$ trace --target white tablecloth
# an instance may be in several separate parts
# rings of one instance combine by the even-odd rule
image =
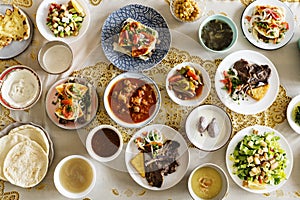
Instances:
[[[73,154],[78,154],[86,156],[90,158],[83,143],[84,139],[84,135],[83,131],[67,131],[56,126],[50,121],[45,112],[45,95],[49,87],[55,81],[60,78],[67,76],[73,71],[84,67],[88,64],[95,64],[94,61],[103,61],[108,62],[104,55],[100,53],[95,55],[91,54],[95,49],[99,48],[101,33],[101,28],[103,23],[110,13],[123,6],[132,3],[137,3],[151,6],[161,13],[167,21],[172,34],[172,46],[188,51],[192,55],[200,55],[205,58],[210,59],[223,58],[230,53],[238,50],[247,49],[257,51],[268,57],[275,65],[278,71],[280,78],[280,83],[285,87],[288,96],[293,97],[300,93],[300,60],[299,51],[297,47],[297,41],[300,37],[300,3],[287,3],[295,15],[295,33],[291,41],[284,47],[280,49],[272,51],[267,51],[259,49],[250,44],[244,37],[240,27],[240,17],[245,7],[239,0],[217,0],[207,1],[207,5],[204,16],[198,21],[194,23],[184,24],[177,21],[171,15],[167,2],[163,0],[103,0],[100,4],[95,6],[88,2],[91,14],[91,22],[87,33],[79,40],[71,44],[75,57],[74,63],[71,69],[67,72],[60,76],[53,75],[49,75],[40,69],[37,60],[37,53],[42,44],[47,42],[40,34],[36,27],[32,44],[26,51],[15,59],[21,63],[29,66],[36,70],[41,77],[43,82],[43,95],[37,105],[32,108],[29,112],[12,112],[11,115],[16,121],[31,121],[43,126],[50,134],[55,146],[55,159],[46,177],[40,186],[29,190],[25,189],[17,188],[5,182],[5,192],[16,191],[20,193],[20,199],[66,199],[55,188],[53,182],[53,174],[55,167],[60,160],[66,156]],[[91,159],[95,165],[97,170],[97,182],[94,188],[87,198],[94,199],[191,199],[187,189],[187,178],[193,168],[198,165],[205,162],[210,162],[218,164],[226,171],[225,160],[225,154],[226,146],[216,152],[205,154],[194,148],[190,148],[191,162],[189,168],[184,178],[175,186],[168,190],[157,192],[146,190],[135,183],[128,173],[121,170],[117,170]],[[214,53],[210,53],[204,50],[198,43],[198,29],[201,22],[205,17],[214,13],[224,13],[233,19],[238,26],[239,34],[237,43],[232,50],[223,54]],[[283,187],[276,191],[269,194],[253,194],[245,191],[235,184],[229,176],[230,186],[228,194],[225,199],[234,200],[242,198],[247,199],[294,199],[299,198],[300,190],[300,163],[298,159],[300,156],[300,136],[293,131],[286,121],[275,128],[286,137],[294,153],[294,166],[291,177]],[[30,8],[23,8],[30,16],[34,23],[36,11],[41,0],[35,0]],[[124,166],[124,155],[121,155],[116,162],[120,163]]]

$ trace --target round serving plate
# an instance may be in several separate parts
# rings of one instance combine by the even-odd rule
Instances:
[[[27,40],[17,41],[13,41],[7,46],[1,49],[0,50],[0,59],[9,59],[14,57],[20,54],[26,50],[32,41],[34,32],[34,27],[32,22],[29,16],[25,11],[18,7],[22,13],[23,13],[26,15],[30,28],[30,32],[29,37]],[[3,16],[4,15],[6,10],[8,9],[12,9],[13,8],[11,5],[5,4],[0,4],[0,12]]]
[[[125,71],[141,71],[150,69],[160,62],[167,54],[169,50],[171,42],[171,35],[167,23],[160,13],[154,9],[150,7],[142,5],[136,4],[130,4],[119,9],[110,14],[104,23],[102,30],[101,38],[102,46],[104,52],[109,61],[118,68]],[[115,51],[113,46],[114,42],[118,41],[118,36],[122,28],[124,21],[128,19],[129,17],[157,31],[159,43],[156,44],[155,49],[153,53],[149,59],[145,61],[141,59],[132,57],[117,51]]]

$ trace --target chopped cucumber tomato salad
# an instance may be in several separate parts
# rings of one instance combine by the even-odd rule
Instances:
[[[246,92],[244,86],[245,85],[242,80],[241,81],[237,73],[234,69],[231,68],[227,71],[223,71],[224,79],[221,80],[221,81],[224,85],[224,87],[222,89],[226,90],[227,92],[234,101],[238,101],[241,99],[243,100],[246,96]]]
[[[249,135],[244,136],[243,140],[240,141],[235,148],[233,153],[230,156],[230,160],[233,161],[233,174],[237,175],[243,182],[243,186],[248,187],[255,185],[258,186],[264,186],[267,184],[273,185],[277,185],[286,179],[286,175],[284,171],[287,166],[287,159],[285,150],[282,149],[279,143],[280,137],[274,135],[274,132],[266,132],[260,136],[257,131],[253,129],[253,133]]]
[[[65,5],[63,4],[51,3],[49,10],[49,12],[47,18],[47,25],[56,37],[60,37],[77,36],[82,25],[85,15],[82,8],[79,5],[75,0],[71,0]]]

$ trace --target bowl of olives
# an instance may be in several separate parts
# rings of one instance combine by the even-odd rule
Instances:
[[[227,51],[233,47],[236,44],[238,36],[238,30],[236,25],[234,21],[230,18],[224,15],[220,14],[216,14],[210,16],[203,20],[201,24],[200,25],[198,34],[199,36],[199,41],[202,46],[207,50],[211,51],[212,52],[223,52]]]

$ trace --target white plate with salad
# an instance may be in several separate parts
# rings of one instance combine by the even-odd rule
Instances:
[[[189,165],[189,153],[187,144],[185,140],[181,134],[172,128],[168,126],[160,124],[152,124],[154,125],[149,125],[139,130],[133,135],[126,148],[125,159],[126,166],[129,173],[136,183],[145,188],[151,190],[159,191],[168,189],[176,185],[185,175]],[[162,176],[162,183],[159,187],[149,184],[146,178],[155,174],[150,175],[146,172],[143,177],[136,168],[132,165],[132,160],[137,157],[137,155],[141,153],[141,151],[138,147],[136,140],[144,141],[149,145],[144,145],[150,147],[151,145],[152,153],[148,153],[142,152],[144,157],[144,162],[146,162],[141,164],[146,166],[146,165],[155,161],[158,161],[157,163],[161,163],[160,161],[156,160],[162,158],[167,155],[161,155],[160,150],[167,152],[166,148],[168,139],[173,142],[180,145],[176,149],[176,161],[178,164],[175,168],[176,170],[171,173]],[[152,173],[154,171],[148,169],[144,170]],[[146,142],[145,138],[149,138],[148,142]],[[168,153],[174,155],[173,151]],[[142,141],[139,145],[143,146]],[[159,170],[162,168],[158,166]],[[154,159],[154,153],[156,156]],[[153,159],[151,158],[153,155]]]
[[[83,36],[86,32],[88,28],[90,21],[90,12],[87,5],[84,0],[43,0],[37,9],[36,20],[37,27],[43,37],[50,41],[57,40],[65,42],[69,44],[76,41]]]
[[[272,105],[276,98],[279,90],[280,83],[278,73],[273,63],[266,57],[262,54],[255,51],[247,50],[241,50],[233,53],[224,58],[220,64],[216,71],[215,78],[215,86],[217,94],[222,103],[231,110],[237,113],[248,115],[255,114],[262,112]],[[259,100],[255,100],[248,95],[243,93],[244,98],[240,97],[240,99],[234,98],[231,96],[224,84],[223,81],[225,79],[224,72],[228,72],[229,70],[233,68],[234,63],[242,59],[246,60],[250,64],[264,65],[268,65],[270,71],[270,75],[268,79],[268,83],[269,87],[263,98]],[[238,86],[234,84],[231,80],[233,87]]]
[[[272,50],[280,48],[286,45],[291,39],[293,37],[295,24],[294,23],[294,15],[289,7],[283,2],[276,0],[256,0],[244,9],[241,19],[241,27],[244,34],[250,43],[259,48],[268,50]]]
[[[226,153],[226,163],[228,171],[234,182],[244,190],[254,193],[267,193],[278,189],[286,183],[291,173],[293,165],[293,156],[292,151],[286,139],[277,131],[267,126],[255,125],[256,126],[251,126],[241,130],[234,136],[228,146]],[[248,181],[243,180],[248,178]]]

